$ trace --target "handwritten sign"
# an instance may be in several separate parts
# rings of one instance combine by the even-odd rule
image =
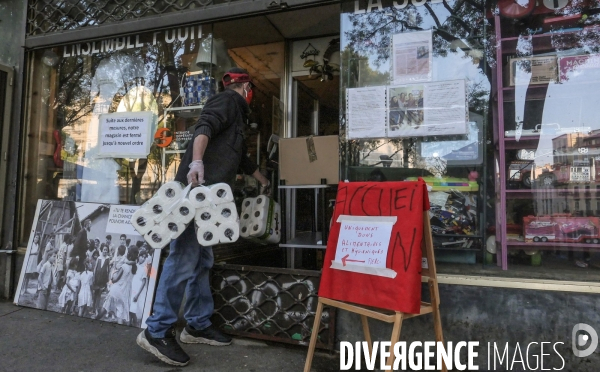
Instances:
[[[425,182],[421,180],[414,182],[343,182],[339,183],[332,225],[325,256],[326,263],[323,267],[322,278],[318,296],[344,301],[409,313],[419,313],[421,296],[421,269],[423,225],[424,211],[429,209]]]
[[[337,222],[341,222],[341,228],[337,246],[335,259],[332,263],[331,268],[341,270],[351,271],[394,278],[396,275],[396,271],[386,268],[387,258],[392,228],[397,219],[395,216],[391,217],[364,216],[360,217],[344,215],[340,215]]]
[[[99,118],[99,157],[134,158],[146,158],[150,151],[152,129],[155,117],[151,111],[142,111],[140,112],[121,112],[106,114],[101,114]]]
[[[106,229],[106,233],[113,233],[131,235],[139,235],[130,223],[131,217],[135,211],[139,208],[138,206],[124,205],[111,205],[110,208]]]
[[[355,138],[378,138],[386,136],[387,109],[386,100],[386,86],[371,87],[347,89],[347,103],[348,129],[347,133],[348,139]]]

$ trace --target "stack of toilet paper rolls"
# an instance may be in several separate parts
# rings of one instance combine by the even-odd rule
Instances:
[[[240,221],[240,235],[244,238],[257,241],[263,243],[278,243],[280,240],[280,216],[281,214],[280,205],[271,198],[263,195],[253,198],[247,198],[242,201],[242,211]]]
[[[188,197],[190,202],[195,208],[195,222],[197,238],[199,243],[204,246],[210,246],[220,243],[232,243],[238,240],[240,234],[238,213],[234,201],[233,194],[229,185],[224,183],[219,183],[209,186],[200,186],[191,190]]]
[[[222,243],[233,243],[239,238],[239,219],[230,186],[224,183],[220,183],[209,186],[199,186],[190,190],[191,186],[185,188],[181,183],[173,181],[164,184],[152,198],[133,214],[131,221],[134,228],[141,234],[151,247],[158,249],[165,247],[171,240],[177,238],[194,218],[199,243],[206,246]]]
[[[173,181],[163,184],[155,195],[133,214],[131,221],[133,226],[144,238],[147,243],[153,248],[160,249],[167,245],[171,240],[177,238],[191,221],[194,217],[195,209],[191,202],[187,199],[185,194],[189,189],[184,187],[180,182]]]

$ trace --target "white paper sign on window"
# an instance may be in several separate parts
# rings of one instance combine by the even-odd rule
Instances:
[[[146,158],[150,151],[152,129],[155,119],[154,113],[150,111],[143,111],[139,112],[122,112],[103,114],[99,115],[99,157],[130,158]]]
[[[357,138],[380,138],[386,136],[387,110],[386,97],[387,91],[385,86],[374,86],[376,87],[352,88],[347,90],[347,114],[348,118],[347,131],[347,135],[348,139]]]
[[[393,35],[392,39],[393,63],[393,84],[401,84],[418,82],[431,81],[432,51],[432,30],[415,32],[407,32]]]
[[[388,87],[390,126],[389,124],[388,137],[411,137],[467,134],[467,127],[468,109],[465,80],[452,80],[394,86]]]
[[[393,278],[398,274],[386,266],[389,247],[392,229],[397,220],[396,216],[384,217],[386,216],[356,216],[340,215],[337,222],[341,222],[341,227],[337,245],[335,258],[332,262],[331,268],[341,270]]]

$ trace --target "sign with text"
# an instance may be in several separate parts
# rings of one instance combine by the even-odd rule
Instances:
[[[150,111],[143,111],[139,112],[121,112],[99,115],[99,157],[130,158],[146,158],[150,151],[152,130],[155,119],[154,113]]]
[[[133,235],[138,234],[134,228],[131,224],[131,217],[135,211],[139,208],[139,206],[121,205],[111,205],[110,208],[108,219],[106,227],[106,231],[112,233],[128,234]]]
[[[337,222],[341,222],[341,228],[337,246],[335,259],[332,263],[331,268],[336,269],[394,278],[397,274],[394,270],[386,268],[387,257],[392,228],[398,217],[358,216],[340,215]]]
[[[67,316],[72,315],[115,323],[112,313],[120,324],[146,328],[146,319],[151,313],[160,260],[161,250],[150,248],[141,235],[131,228],[129,215],[140,207],[135,205],[117,205],[38,199],[21,272],[13,303],[18,305],[57,312]],[[123,269],[118,283],[111,280],[111,273],[117,262],[123,262]],[[121,250],[125,254],[119,257],[119,248],[126,244]],[[70,311],[70,307],[77,310],[77,306],[84,311]],[[99,311],[103,308],[109,310],[103,314]],[[97,240],[96,244],[89,244]]]
[[[421,269],[423,225],[424,212],[429,209],[429,205],[425,182],[421,180],[410,182],[339,182],[331,231],[328,240],[319,292],[319,296],[332,299],[408,313],[419,313],[421,298]]]

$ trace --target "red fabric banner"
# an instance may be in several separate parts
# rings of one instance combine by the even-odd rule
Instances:
[[[419,313],[421,298],[421,271],[423,224],[423,213],[429,209],[428,195],[425,182],[421,180],[412,182],[339,182],[332,225],[328,241],[319,292],[319,296],[332,299],[408,313]],[[335,259],[341,225],[337,220],[340,215],[363,216],[397,216],[397,221],[393,226],[387,254],[386,268],[396,271],[396,278],[340,270],[331,268],[332,261]]]

